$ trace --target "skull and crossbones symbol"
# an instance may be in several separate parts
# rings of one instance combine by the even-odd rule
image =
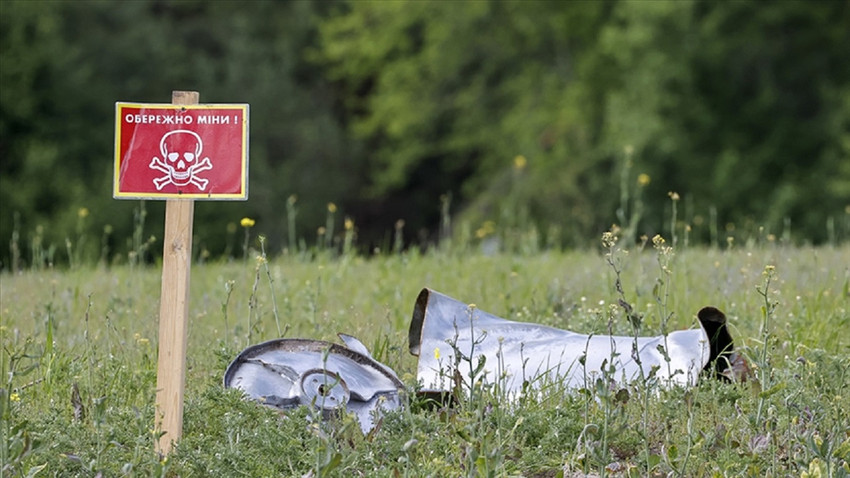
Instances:
[[[160,149],[163,159],[155,156],[149,165],[150,168],[165,173],[165,176],[154,179],[153,182],[157,190],[161,190],[166,184],[171,183],[177,186],[184,186],[192,184],[202,190],[207,187],[209,180],[197,177],[197,173],[212,169],[212,165],[208,157],[199,161],[203,148],[203,142],[197,133],[187,130],[175,130],[164,134],[160,142]]]

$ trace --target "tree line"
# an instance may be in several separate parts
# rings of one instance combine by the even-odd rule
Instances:
[[[388,247],[397,229],[407,244],[430,245],[451,224],[466,224],[478,239],[516,229],[539,230],[540,241],[560,247],[585,247],[615,222],[636,241],[640,235],[687,233],[694,243],[760,236],[818,243],[848,239],[850,230],[850,4],[842,1],[613,1],[583,2],[505,1],[449,2],[426,1],[226,2],[140,0],[132,2],[5,1],[0,6],[0,238],[3,268],[33,260],[35,249],[53,247],[56,261],[125,254],[161,234],[163,203],[113,200],[111,196],[115,101],[168,102],[172,89],[199,90],[202,102],[251,104],[249,201],[196,204],[196,249],[214,257],[241,253],[241,217],[252,218],[271,252],[342,240],[346,217],[363,247]]]

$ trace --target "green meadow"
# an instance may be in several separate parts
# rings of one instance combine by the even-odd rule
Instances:
[[[850,470],[850,128],[850,1],[675,0],[533,1],[522,0],[120,1],[0,0],[0,477],[436,477],[848,477]],[[748,367],[735,381],[706,376],[692,387],[673,386],[656,376],[622,384],[610,366],[575,387],[542,379],[508,402],[498,376],[469,359],[452,364],[452,397],[441,404],[417,394],[417,358],[409,353],[408,330],[418,294],[426,287],[505,319],[598,335],[651,336],[698,327],[697,311],[709,305],[725,312],[736,350]],[[164,198],[219,196],[217,175],[238,169],[226,164],[229,135],[199,131],[192,145],[169,145],[167,126],[115,141],[123,120],[115,103],[161,104],[183,89],[198,93],[200,105],[250,104],[244,166],[250,201],[200,201],[194,206],[183,431],[172,452],[161,456],[156,403],[162,278]],[[256,403],[222,384],[226,368],[246,347],[280,337],[341,343],[338,332],[355,336],[404,382],[403,407],[384,414],[377,427],[365,435],[353,416],[338,413],[328,420],[310,406],[282,411]],[[115,201],[115,184],[136,175],[120,145],[130,143],[154,176],[155,199]],[[187,185],[173,167],[193,163]]]
[[[227,262],[195,262],[192,271],[183,437],[166,459],[155,454],[154,408],[161,271],[158,265],[78,265],[62,270],[45,267],[0,275],[2,327],[2,441],[2,476],[535,476],[847,476],[850,472],[850,333],[850,250],[849,246],[794,247],[767,240],[718,248],[672,247],[662,240],[626,247],[608,237],[595,251],[540,250],[487,254],[470,244],[449,244],[427,251],[416,250],[371,256],[323,250],[267,257],[258,241],[244,258]],[[711,304],[726,312],[737,350],[748,360],[752,373],[745,382],[728,383],[705,378],[694,388],[662,387],[656,383],[606,384],[576,391],[551,387],[540,396],[513,403],[502,403],[490,385],[462,389],[454,407],[428,407],[416,398],[416,358],[408,353],[407,332],[416,295],[427,286],[506,319],[535,322],[586,333],[635,333],[617,300],[627,301],[641,316],[641,335],[697,326],[695,313]],[[351,416],[323,423],[307,407],[283,413],[243,399],[237,391],[223,389],[222,378],[228,363],[247,345],[282,336],[336,341],[338,331],[359,337],[378,360],[395,369],[408,387],[407,407],[386,414],[377,430],[364,436]]]

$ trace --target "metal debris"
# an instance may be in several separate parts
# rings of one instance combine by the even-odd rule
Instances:
[[[298,339],[276,339],[249,347],[239,354],[227,368],[224,378],[224,387],[241,389],[250,397],[268,406],[284,410],[307,405],[319,411],[326,418],[345,409],[357,417],[364,434],[368,432],[376,425],[376,417],[383,411],[400,408],[404,386],[391,369],[373,359],[364,345],[353,336],[339,335],[348,347],[324,341]]]
[[[665,336],[642,337],[581,334],[537,324],[511,321],[493,315],[428,288],[421,291],[416,301],[409,330],[409,350],[418,359],[417,374],[421,395],[445,401],[463,380],[469,386],[469,376],[486,383],[498,383],[508,399],[516,398],[525,387],[540,388],[548,383],[558,383],[569,388],[590,388],[600,379],[625,383],[653,374],[660,384],[693,386],[703,372],[720,379],[734,379],[735,364],[742,359],[735,355],[723,313],[712,307],[703,308],[698,315],[701,328],[671,332]],[[364,433],[373,429],[382,411],[401,408],[405,387],[393,370],[373,359],[366,347],[355,337],[339,334],[345,345],[307,339],[277,339],[249,347],[239,354],[225,371],[224,387],[241,389],[250,397],[268,406],[284,410],[300,406],[314,407],[326,418],[344,410],[356,416]]]
[[[422,290],[417,298],[409,331],[409,347],[411,354],[418,356],[417,379],[426,390],[451,390],[456,382],[455,369],[466,375],[483,361],[483,366],[476,380],[499,384],[509,397],[515,397],[526,383],[538,388],[544,383],[562,383],[569,388],[589,388],[599,377],[626,383],[647,375],[656,367],[655,377],[663,384],[695,385],[702,370],[720,354],[731,351],[731,340],[725,326],[725,316],[714,308],[715,314],[699,314],[711,316],[715,332],[722,331],[728,339],[728,350],[721,349],[713,350],[706,328],[675,331],[664,336],[644,337],[581,334],[537,324],[511,321],[493,315],[428,288]]]

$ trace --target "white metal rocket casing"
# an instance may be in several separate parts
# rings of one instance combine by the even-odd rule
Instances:
[[[653,367],[657,367],[656,378],[663,384],[695,385],[700,373],[710,360],[709,334],[702,328],[672,332],[664,336],[642,337],[581,334],[537,324],[511,321],[493,315],[430,289],[423,289],[417,299],[409,332],[410,353],[418,357],[417,376],[419,383],[427,390],[452,390],[454,382],[455,366],[459,362],[458,373],[465,376],[484,357],[483,379],[490,383],[498,383],[509,396],[518,394],[527,380],[533,387],[552,382],[562,383],[569,388],[589,387],[599,378],[603,377],[603,363],[612,380],[626,383],[648,375]],[[669,364],[664,355],[664,349],[669,357]]]

